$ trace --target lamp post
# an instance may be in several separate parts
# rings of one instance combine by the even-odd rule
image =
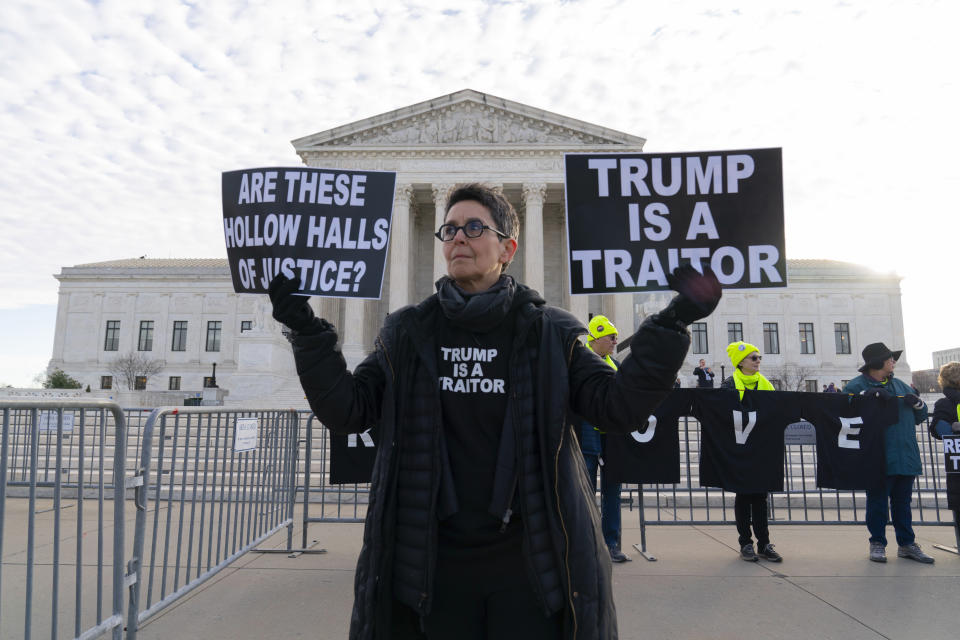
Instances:
[[[209,387],[212,388],[217,388],[216,375],[216,361],[212,365],[212,372],[211,379]]]

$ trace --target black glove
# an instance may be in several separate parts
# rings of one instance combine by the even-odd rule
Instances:
[[[865,397],[876,398],[885,400],[891,398],[890,394],[884,389],[879,387],[871,387],[860,392],[860,395]]]
[[[916,394],[908,393],[903,395],[903,399],[907,405],[915,409],[921,409],[924,405],[923,401]]]
[[[679,267],[667,276],[668,285],[678,293],[671,301],[666,308],[654,316],[656,322],[664,326],[675,325],[683,329],[688,325],[709,315],[717,307],[722,295],[722,289],[716,276],[709,267],[704,267],[702,274],[689,264]]]
[[[273,308],[272,317],[299,334],[305,334],[316,333],[322,330],[322,323],[315,315],[308,302],[310,297],[295,295],[299,290],[298,280],[290,280],[281,273],[275,276],[269,284],[268,291]]]

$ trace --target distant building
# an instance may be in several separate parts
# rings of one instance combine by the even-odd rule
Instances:
[[[876,272],[860,265],[828,260],[787,260],[787,288],[725,290],[720,305],[711,316],[691,326],[692,342],[681,376],[685,386],[695,386],[693,370],[701,358],[714,370],[719,384],[720,374],[732,375],[725,348],[731,342],[742,340],[757,345],[763,357],[761,372],[790,390],[819,391],[831,382],[839,386],[858,375],[857,368],[862,365],[861,350],[868,343],[881,341],[895,349],[904,349],[904,336],[899,275]],[[669,293],[636,295],[637,320],[661,308],[669,298]],[[899,360],[897,375],[904,379],[911,379],[906,354]]]
[[[521,219],[520,246],[509,272],[542,294],[549,304],[566,308],[586,323],[589,312],[606,314],[626,335],[644,316],[662,307],[669,294],[570,296],[563,192],[565,152],[642,152],[646,139],[470,90],[465,90],[294,140],[292,145],[307,166],[397,171],[397,181],[390,246],[381,300],[312,299],[317,312],[338,326],[343,354],[352,367],[369,352],[387,313],[428,296],[445,268],[439,244],[432,236],[442,218],[447,194],[458,184],[476,180],[498,187],[515,206]],[[147,405],[172,404],[203,393],[215,363],[219,396],[231,405],[306,406],[295,375],[289,347],[272,317],[266,295],[234,295],[226,260],[208,259],[164,260],[130,259],[64,267],[61,271],[56,335],[50,367],[58,367],[102,394],[116,392],[120,382],[109,368],[119,355],[132,353],[163,362],[161,372],[134,383],[144,389],[123,397]],[[703,357],[718,375],[726,360],[725,345],[741,338],[762,347],[765,374],[810,390],[854,377],[863,345],[877,340],[899,349],[904,343],[899,278],[838,261],[788,261],[788,288],[727,290],[719,309],[709,318],[692,326],[693,346],[682,374],[689,385],[694,364]],[[900,372],[908,368],[902,357]]]
[[[937,370],[945,364],[956,361],[960,363],[960,347],[956,348],[944,350],[936,351],[932,353],[933,368]]]

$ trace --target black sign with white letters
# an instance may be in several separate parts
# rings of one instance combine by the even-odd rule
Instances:
[[[300,290],[303,294],[341,298],[380,298],[390,229],[396,174],[391,172],[357,171],[301,167],[289,168],[270,167],[227,172],[222,173],[223,224],[228,258],[235,293],[265,293],[272,278],[279,272],[300,282]]]
[[[632,292],[668,289],[666,275],[681,264],[709,265],[725,288],[786,287],[786,271],[781,148],[729,151],[652,154],[566,154],[565,159],[565,184],[571,294]]]

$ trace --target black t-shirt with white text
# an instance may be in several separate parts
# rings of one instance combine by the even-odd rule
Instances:
[[[500,532],[501,520],[489,513],[496,465],[508,402],[509,363],[513,336],[513,319],[511,314],[490,332],[478,333],[444,323],[437,336],[439,385],[445,442],[458,504],[458,511],[440,523],[440,553],[453,553],[477,558],[490,557],[488,552],[504,546],[518,549],[520,534],[518,514],[511,520],[511,525],[505,533]]]

